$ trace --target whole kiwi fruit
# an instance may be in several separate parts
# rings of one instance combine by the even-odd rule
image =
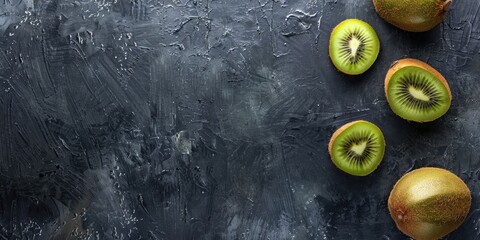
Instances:
[[[362,120],[358,120],[346,124],[336,130],[332,136],[328,146],[328,150],[332,161],[336,167],[349,174],[357,176],[365,176],[373,172],[379,165],[383,158],[385,150],[385,140],[382,131],[374,124],[370,122]]]
[[[436,240],[448,234],[458,228],[465,220],[469,212],[471,204],[471,194],[469,189],[465,183],[458,177],[449,171],[444,169],[431,167],[425,167],[410,172],[404,175],[395,185],[392,190],[388,199],[388,206],[391,217],[395,221],[397,228],[405,234],[417,240]]]
[[[435,69],[426,63],[416,59],[410,59],[408,58],[399,60],[393,63],[387,73],[385,80],[385,92],[387,101],[394,113],[403,118],[410,121],[421,122],[429,122],[437,119],[444,115],[449,109],[451,105],[452,97],[451,91],[448,83],[444,77]]]
[[[385,20],[391,24],[401,29],[412,32],[422,32],[427,31],[433,28],[443,20],[448,8],[452,2],[451,0],[373,0],[373,2],[376,12]]]
[[[358,19],[347,19],[338,24],[332,31],[329,44],[329,55],[332,62],[337,69],[345,74],[354,75],[358,75],[363,73],[369,69],[373,65],[377,58],[380,50],[380,41],[374,29],[367,23]]]

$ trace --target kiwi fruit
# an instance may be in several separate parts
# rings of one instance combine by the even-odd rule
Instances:
[[[410,121],[421,122],[429,122],[437,119],[445,114],[450,107],[452,99],[451,92],[447,81],[437,70],[425,63],[419,60],[413,59],[402,59],[393,63],[386,75],[385,82],[385,92],[387,100],[393,112],[402,118]]]
[[[380,41],[374,29],[366,22],[356,19],[347,19],[338,24],[333,30],[330,37],[329,49],[329,53],[331,60],[336,68],[343,73],[351,75],[358,75],[363,73],[371,67],[377,58],[380,48]]]
[[[347,173],[357,176],[365,176],[373,172],[381,162],[383,158],[385,150],[385,140],[382,131],[374,124],[370,122],[362,120],[347,123],[334,132],[329,142],[328,149],[332,162],[340,169]]]
[[[422,32],[427,31],[433,28],[443,20],[448,8],[452,2],[451,0],[372,0],[376,11],[384,20],[397,27],[406,31],[415,32]]]
[[[471,204],[471,194],[469,188],[459,177],[447,170],[439,168],[425,167],[410,172],[401,177],[393,188],[388,199],[388,206],[390,214],[396,224],[397,228],[405,234],[417,240],[436,240],[448,234],[456,229],[463,223],[469,212]]]

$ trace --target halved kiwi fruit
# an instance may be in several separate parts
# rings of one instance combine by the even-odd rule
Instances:
[[[381,162],[383,158],[385,150],[385,140],[382,132],[375,124],[362,120],[346,123],[340,128],[334,132],[329,143],[328,149],[332,162],[340,169],[349,174],[357,176],[365,176],[373,172]]]
[[[333,30],[330,37],[329,49],[329,53],[331,60],[336,68],[342,72],[351,75],[356,75],[361,74],[368,70],[373,64],[377,58],[380,48],[380,42],[374,29],[366,22],[356,19],[347,19],[338,24]]]
[[[425,167],[410,172],[403,176],[395,185],[392,190],[388,199],[388,206],[390,214],[400,231],[409,236],[417,240],[437,240],[458,228],[464,221],[468,214],[471,204],[471,194],[466,184],[458,177],[447,170],[439,168]]]
[[[388,71],[385,80],[385,92],[387,100],[394,113],[403,118],[410,121],[421,122],[428,122],[437,119],[445,114],[450,107],[452,98],[451,92],[448,84],[445,78],[435,69],[422,61],[414,59],[402,59],[395,62]]]
[[[373,0],[374,6],[377,12],[384,20],[397,27],[404,30],[414,32],[423,32],[432,29],[442,21],[452,1],[453,0]]]

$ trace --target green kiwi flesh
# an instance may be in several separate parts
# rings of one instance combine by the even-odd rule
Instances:
[[[345,125],[334,133],[329,144],[329,150],[332,161],[338,168],[349,174],[357,176],[365,176],[373,172],[380,164],[383,158],[385,150],[385,141],[383,133],[375,124],[365,121],[356,121]]]
[[[393,74],[386,88],[387,96],[390,106],[395,113],[404,119],[417,122],[426,122],[435,120],[444,115],[450,107],[451,103],[451,98],[449,95],[449,91],[441,81],[435,75],[424,69],[414,66],[408,66],[400,69]]]
[[[336,26],[333,30],[330,38],[329,51],[330,57],[335,67],[342,72],[351,75],[358,75],[363,73],[371,67],[377,58],[380,48],[380,41],[374,29],[366,22],[356,19],[347,19]]]

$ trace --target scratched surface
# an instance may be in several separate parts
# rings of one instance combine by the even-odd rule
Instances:
[[[446,239],[479,240],[480,196],[480,2],[475,0],[455,0],[444,23],[428,33],[407,33],[390,26],[377,16],[370,1],[342,0],[257,0],[249,1],[209,0],[0,0],[0,239],[349,239],[407,239],[396,228],[388,213],[386,201],[393,184],[406,172],[424,166],[444,167],[459,175],[472,190],[473,202],[471,212],[463,226]],[[436,122],[427,124],[408,123],[395,116],[388,107],[383,92],[383,80],[390,63],[401,57],[418,58],[434,66],[449,80],[454,99],[450,111]],[[359,119],[371,120],[383,129],[387,143],[386,156],[378,169],[368,177],[352,177],[336,169],[328,158],[327,143],[334,130],[345,123]],[[327,45],[331,29],[341,20],[355,17],[367,21],[376,29],[381,41],[381,52],[373,68],[359,77],[350,77],[337,72],[329,61]]]

